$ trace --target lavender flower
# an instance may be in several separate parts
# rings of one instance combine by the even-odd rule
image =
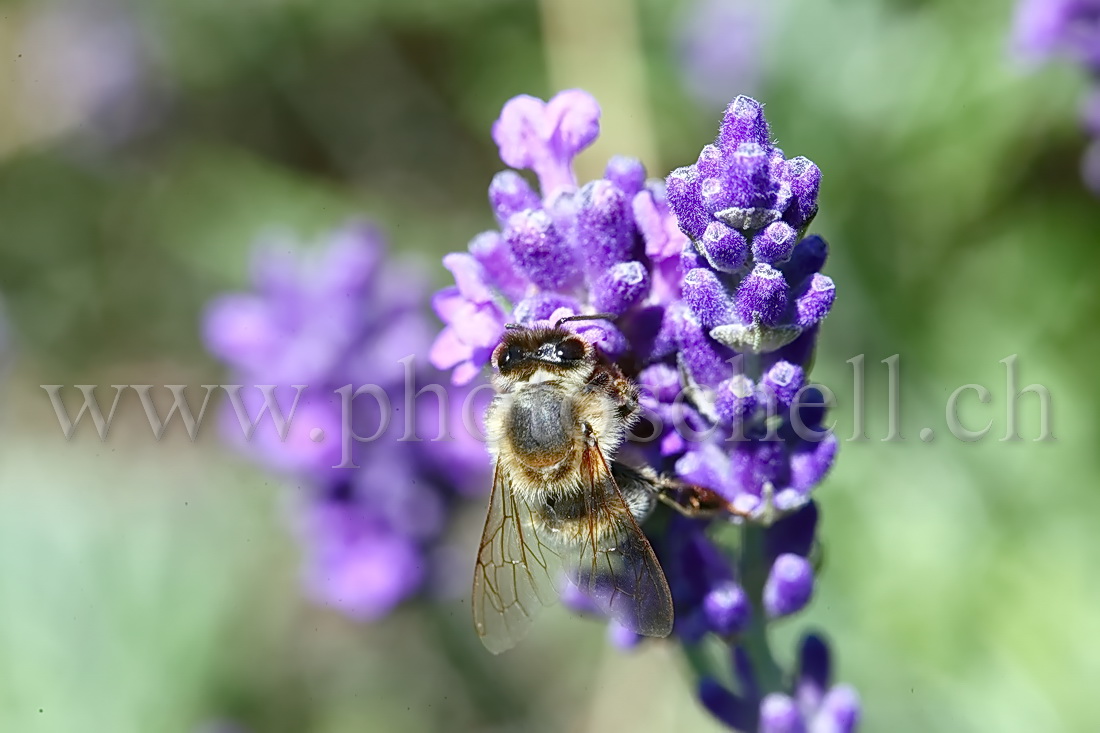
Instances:
[[[795,694],[767,650],[767,625],[804,609],[813,594],[817,512],[811,493],[832,465],[838,443],[825,427],[826,405],[822,393],[807,382],[820,321],[829,313],[836,292],[832,280],[821,272],[828,250],[823,238],[804,235],[816,213],[820,170],[805,157],[787,158],[774,144],[760,103],[740,96],[729,105],[716,142],[704,148],[695,164],[673,171],[664,182],[647,179],[639,161],[612,158],[602,179],[579,185],[572,171],[571,159],[596,137],[599,108],[589,95],[572,89],[546,103],[523,96],[507,103],[492,130],[505,163],[533,170],[540,184],[537,191],[516,171],[501,172],[489,186],[489,201],[501,228],[474,236],[466,251],[443,258],[456,284],[436,294],[434,308],[447,325],[431,349],[434,365],[451,371],[454,383],[467,384],[482,371],[507,322],[530,324],[577,314],[612,313],[615,321],[581,321],[570,324],[638,381],[654,429],[650,440],[624,448],[659,470],[718,493],[732,506],[732,514],[714,519],[687,518],[660,510],[644,526],[665,571],[675,606],[674,634],[692,659],[698,646],[719,638],[736,649],[733,657],[753,684],[740,692],[738,715],[711,706],[720,719],[746,731],[779,717],[777,696]],[[608,631],[615,645],[629,649],[641,639],[613,623]],[[594,614],[596,605],[573,588],[563,599],[573,609]],[[700,680],[717,678],[704,664],[698,668]],[[708,681],[704,702],[718,694]],[[800,707],[797,716],[818,715]]]
[[[357,223],[331,235],[321,250],[304,256],[272,244],[256,254],[252,276],[254,291],[223,296],[211,303],[205,319],[205,340],[210,350],[231,366],[249,417],[258,414],[264,403],[258,384],[275,384],[275,396],[289,419],[297,385],[305,385],[284,440],[271,421],[260,421],[250,440],[241,440],[236,411],[226,408],[225,427],[258,462],[299,481],[304,491],[296,521],[308,552],[305,582],[309,595],[358,619],[377,619],[425,586],[430,558],[457,498],[481,492],[487,485],[485,448],[462,429],[460,409],[466,391],[453,391],[445,403],[432,394],[412,395],[438,375],[416,360],[428,350],[430,326],[420,311],[425,291],[420,273],[387,261],[385,247],[376,230]],[[413,411],[413,440],[404,440],[408,407]],[[378,434],[374,441],[342,440],[347,429],[362,437]],[[344,400],[362,385],[375,385],[374,392]],[[442,426],[452,439],[438,441],[442,410]]]
[[[1064,58],[1081,67],[1088,76],[1091,85],[1081,114],[1083,127],[1094,139],[1083,158],[1082,171],[1086,183],[1092,191],[1100,195],[1100,95],[1100,0],[1021,0],[1018,6],[1014,26],[1014,45],[1019,54],[1029,60],[1044,60],[1056,57]]]

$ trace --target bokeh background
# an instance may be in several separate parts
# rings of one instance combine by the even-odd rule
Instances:
[[[0,731],[226,731],[340,733],[351,731],[718,730],[694,701],[675,650],[654,644],[628,655],[607,646],[601,626],[553,610],[522,647],[498,659],[481,650],[459,601],[412,604],[376,624],[358,624],[304,600],[283,482],[233,453],[210,428],[193,445],[178,424],[154,442],[136,399],[125,401],[105,443],[86,425],[66,442],[40,384],[217,383],[224,371],[201,347],[199,322],[209,297],[245,285],[250,248],[265,232],[291,232],[307,241],[358,214],[379,222],[399,257],[419,262],[443,285],[439,256],[493,225],[484,190],[500,163],[488,129],[506,98],[581,85],[603,104],[603,135],[580,160],[581,180],[598,175],[610,153],[637,155],[657,174],[690,162],[715,130],[726,100],[743,91],[761,98],[783,149],[815,160],[825,173],[816,230],[830,240],[838,303],[824,327],[814,376],[838,393],[838,434],[852,433],[852,357],[865,354],[867,440],[847,443],[821,492],[826,567],[810,610],[776,629],[776,645],[788,657],[802,628],[824,628],[835,645],[840,676],[862,692],[866,731],[1087,731],[1099,723],[1094,687],[1100,679],[1100,540],[1096,412],[1098,208],[1077,175],[1084,138],[1075,120],[1084,80],[1069,67],[1028,68],[1010,53],[1011,4],[1005,0],[541,0],[241,0],[3,0],[0,4],[0,288],[6,312],[0,477]],[[1039,442],[1039,400],[1020,398],[1020,441],[1004,441],[1008,396],[1003,359],[1017,353],[1021,384],[1040,383],[1052,393],[1054,442]],[[946,433],[945,403],[956,386],[986,385],[993,401],[964,397],[963,419],[971,428],[994,422],[986,440],[964,444]],[[880,360],[900,354],[902,442],[886,442],[887,370]],[[471,503],[462,522],[476,529],[484,508]]]

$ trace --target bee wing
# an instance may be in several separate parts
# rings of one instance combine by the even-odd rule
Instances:
[[[582,526],[582,536],[575,545],[575,555],[564,556],[563,561],[570,580],[591,598],[599,610],[634,632],[645,636],[664,637],[671,633],[674,615],[672,599],[664,573],[651,546],[629,508],[597,444],[592,444],[585,452],[582,461],[589,490],[585,492],[587,521]]]
[[[526,633],[536,613],[541,607],[556,602],[558,594],[553,578],[560,563],[558,555],[535,535],[529,505],[513,492],[507,470],[498,462],[495,468],[492,494],[474,573],[472,598],[475,629],[488,651],[499,653],[513,647]]]

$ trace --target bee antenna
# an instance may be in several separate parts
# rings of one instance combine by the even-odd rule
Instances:
[[[508,323],[503,326],[507,330],[521,330],[526,328],[526,326],[522,324],[518,323]]]
[[[563,323],[576,321],[591,320],[605,320],[613,322],[616,317],[613,313],[597,313],[595,314],[582,314],[564,317],[559,319],[555,324],[555,328],[560,327]]]

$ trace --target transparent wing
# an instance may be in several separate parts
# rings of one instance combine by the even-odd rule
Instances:
[[[499,653],[512,647],[526,634],[535,615],[541,606],[555,603],[559,595],[554,582],[560,562],[558,555],[535,535],[529,506],[513,493],[507,472],[498,462],[495,468],[492,494],[474,573],[472,601],[475,629],[488,651]]]
[[[599,610],[634,632],[645,636],[664,637],[671,633],[674,615],[672,599],[664,573],[649,542],[634,518],[598,446],[593,443],[581,459],[588,490],[585,494],[586,521],[580,524],[581,537],[571,545],[574,549],[561,558],[571,581],[591,598]]]

